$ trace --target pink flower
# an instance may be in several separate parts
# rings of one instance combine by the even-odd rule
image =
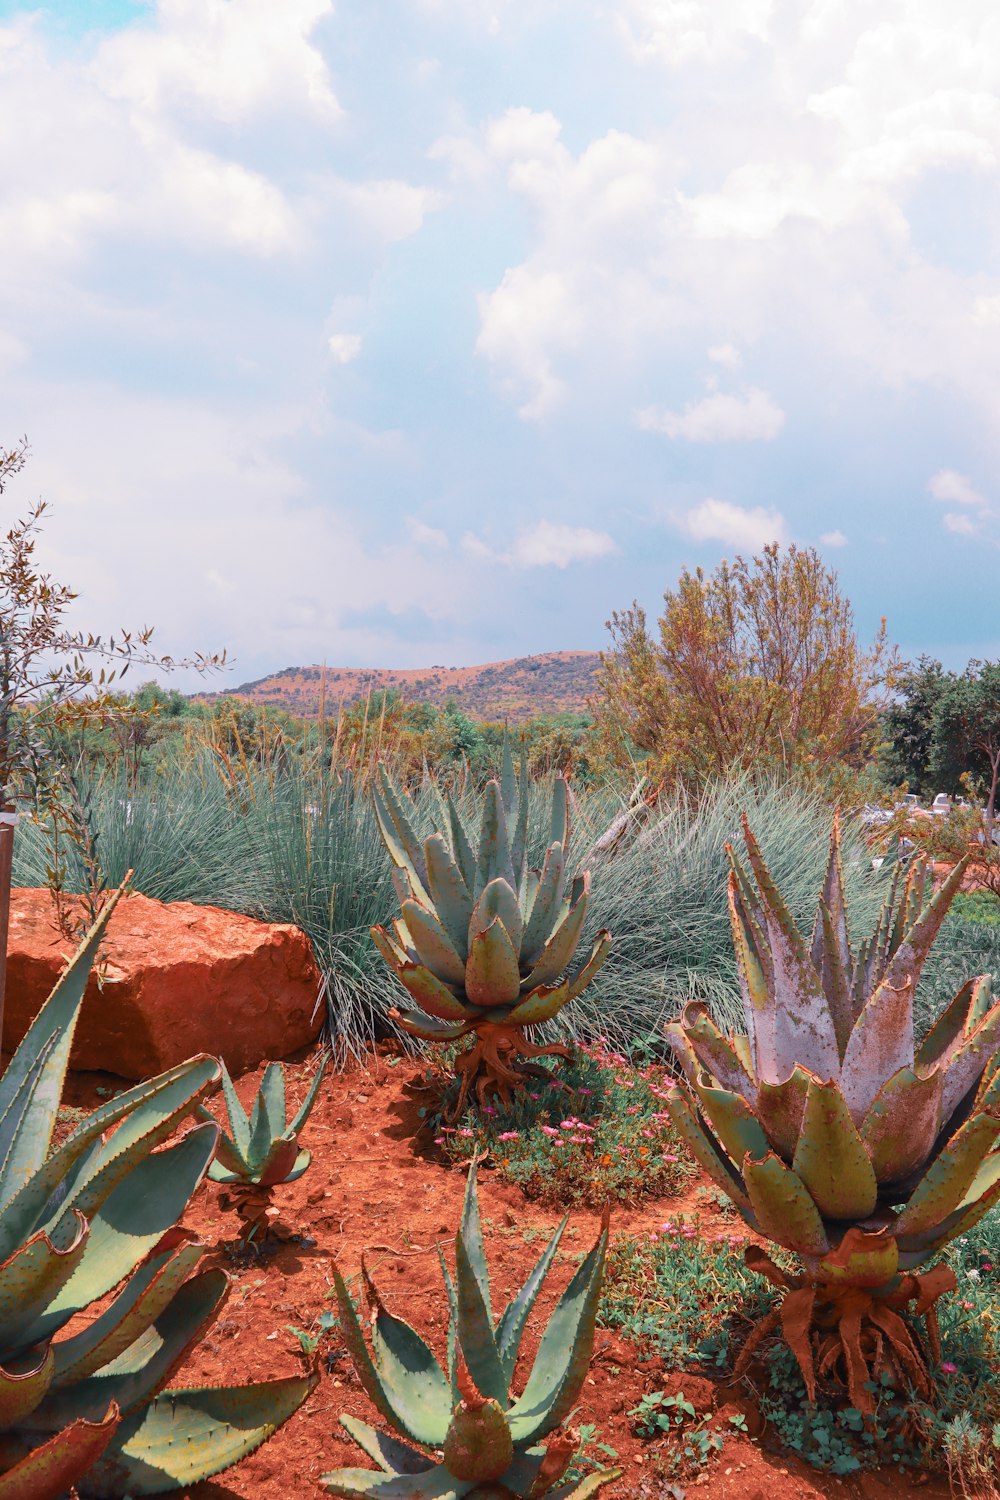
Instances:
[[[629,1116],[634,1115],[640,1112],[641,1106],[636,1105],[627,1107],[626,1112]]]
[[[459,1136],[468,1138],[474,1136],[474,1131],[468,1128],[464,1128],[457,1131]]]
[[[541,1131],[550,1137],[558,1137],[559,1132],[555,1127],[548,1125],[541,1126]]]
[[[974,1303],[970,1301],[963,1301],[960,1305],[963,1310],[969,1311],[974,1309]]]
[[[519,1132],[515,1131],[509,1131],[500,1134],[498,1138],[501,1141],[510,1141],[519,1139]]]
[[[574,1118],[570,1117],[561,1122],[561,1129],[570,1131],[576,1128],[577,1122]]]
[[[944,1373],[950,1375],[957,1374],[958,1372],[957,1367],[953,1362],[941,1362],[939,1369]]]
[[[578,1144],[590,1144],[586,1136],[578,1134],[574,1134],[568,1137],[570,1142]]]
[[[444,1140],[443,1136],[439,1136],[434,1139],[434,1143],[439,1145],[444,1144]]]
[[[530,1093],[529,1096],[534,1102],[540,1100],[541,1096],[539,1093]]]
[[[592,1094],[592,1090],[588,1087],[580,1087],[577,1092],[583,1095],[588,1096]]]
[[[662,1159],[664,1163],[676,1163],[679,1159],[677,1155],[671,1154],[664,1154]]]
[[[985,1272],[990,1272],[994,1269],[993,1264],[987,1262],[982,1265],[981,1269]]]
[[[483,1113],[487,1115],[494,1116],[498,1113],[495,1107],[487,1106],[483,1106]]]

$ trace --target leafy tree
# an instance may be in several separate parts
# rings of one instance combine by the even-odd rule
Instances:
[[[840,593],[836,573],[826,568],[815,549],[772,545],[750,560],[723,561],[712,574],[684,571],[674,592],[666,592],[656,641],[638,604],[614,615],[609,623],[614,648],[603,654],[594,709],[599,744],[621,765],[627,764],[629,741],[644,753],[654,776],[698,785],[729,768],[763,766],[788,773],[834,774],[841,765],[860,766],[868,756],[898,663],[887,640],[885,620],[867,650],[858,645],[850,602]]]
[[[963,674],[948,674],[935,708],[929,768],[940,790],[956,792],[964,789],[970,779],[983,789],[986,798],[985,817],[987,842],[991,838],[1000,778],[1000,663],[971,660]]]
[[[934,747],[936,714],[955,674],[945,673],[940,662],[921,655],[916,665],[902,669],[896,680],[896,697],[883,716],[883,743],[880,748],[879,767],[883,778],[891,787],[906,783],[910,790],[926,795],[932,782],[931,760]]]

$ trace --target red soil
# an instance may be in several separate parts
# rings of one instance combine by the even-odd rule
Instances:
[[[464,1194],[465,1174],[445,1166],[419,1121],[419,1096],[407,1090],[418,1072],[410,1061],[376,1057],[368,1068],[328,1077],[302,1139],[313,1152],[313,1164],[301,1180],[276,1191],[283,1225],[316,1244],[285,1243],[261,1263],[235,1264],[229,1254],[238,1230],[234,1213],[220,1209],[218,1187],[205,1183],[183,1221],[209,1246],[203,1265],[222,1264],[232,1275],[231,1297],[214,1326],[173,1378],[171,1385],[220,1385],[301,1373],[304,1363],[287,1324],[307,1329],[323,1310],[333,1310],[331,1266],[334,1257],[347,1277],[357,1273],[363,1249],[388,1307],[415,1324],[442,1355],[446,1320],[437,1245],[449,1256]],[[601,1328],[576,1423],[595,1423],[598,1440],[616,1449],[624,1477],[604,1493],[618,1500],[671,1500],[673,1483],[708,1500],[855,1500],[918,1495],[939,1500],[950,1492],[942,1479],[890,1470],[839,1479],[727,1432],[723,1454],[698,1478],[671,1480],[658,1471],[657,1444],[637,1439],[625,1414],[649,1390],[682,1388],[700,1412],[714,1407],[723,1428],[729,1414],[743,1411],[754,1433],[761,1424],[748,1395],[691,1375],[666,1374],[659,1359],[643,1360],[637,1346]],[[379,1421],[344,1356],[327,1372],[303,1408],[262,1449],[234,1469],[187,1492],[189,1500],[287,1500],[321,1494],[318,1475],[341,1466],[370,1466],[338,1425],[342,1411]],[[479,1196],[496,1305],[522,1284],[560,1215],[526,1201],[520,1191],[483,1171]],[[596,1214],[575,1211],[551,1279],[555,1290],[540,1300],[535,1326],[545,1319],[572,1273],[571,1256],[590,1247],[600,1228]],[[670,1216],[695,1208],[693,1191],[682,1198],[650,1200],[639,1209],[617,1208],[611,1231],[649,1232]],[[67,1103],[94,1106],[100,1074],[74,1075]],[[288,1068],[291,1099],[302,1097],[314,1065]],[[239,1081],[240,1096],[249,1104],[259,1082],[260,1070]],[[719,1219],[719,1227],[732,1232],[732,1221]]]

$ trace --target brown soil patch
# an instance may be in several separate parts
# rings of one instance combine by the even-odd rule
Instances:
[[[304,1363],[287,1324],[306,1329],[323,1310],[333,1310],[330,1267],[334,1257],[347,1277],[357,1273],[363,1249],[389,1308],[412,1321],[442,1354],[446,1316],[436,1247],[450,1254],[465,1186],[464,1173],[447,1167],[420,1125],[418,1097],[406,1090],[418,1071],[411,1062],[375,1058],[369,1068],[328,1076],[303,1137],[314,1159],[303,1179],[276,1192],[284,1225],[314,1244],[285,1243],[260,1263],[234,1264],[229,1250],[238,1234],[235,1214],[219,1209],[219,1188],[206,1182],[184,1220],[209,1246],[204,1265],[222,1264],[232,1276],[231,1296],[219,1319],[172,1380],[173,1385],[221,1385],[301,1373]],[[873,1500],[898,1495],[940,1500],[950,1492],[942,1479],[890,1470],[843,1479],[821,1474],[785,1454],[774,1454],[739,1436],[730,1436],[708,1473],[695,1480],[668,1481],[657,1474],[656,1445],[634,1437],[626,1414],[646,1391],[683,1388],[700,1411],[713,1404],[721,1420],[741,1409],[755,1432],[756,1415],[744,1394],[691,1375],[668,1374],[627,1340],[599,1328],[594,1360],[576,1421],[596,1424],[598,1439],[616,1449],[624,1477],[605,1493],[617,1500],[672,1500],[671,1483],[706,1500]],[[378,1421],[344,1356],[322,1378],[308,1402],[272,1440],[241,1465],[186,1492],[190,1500],[273,1500],[323,1495],[316,1482],[323,1471],[368,1463],[338,1426],[342,1411]],[[524,1280],[561,1215],[532,1203],[484,1170],[479,1193],[496,1304],[502,1304]],[[572,1255],[589,1248],[599,1230],[596,1214],[575,1211],[553,1277],[554,1292],[540,1302],[538,1318],[545,1319],[573,1271]],[[612,1231],[652,1232],[667,1217],[696,1207],[693,1191],[680,1198],[650,1200],[640,1209],[617,1208]],[[71,1077],[66,1103],[94,1107],[100,1100],[95,1087],[115,1081],[82,1073]],[[313,1070],[311,1063],[289,1067],[290,1098],[301,1098]],[[260,1080],[260,1069],[238,1081],[239,1094],[249,1104]],[[700,1199],[696,1209],[711,1230],[711,1222]]]

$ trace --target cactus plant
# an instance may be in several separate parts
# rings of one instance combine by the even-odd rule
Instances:
[[[231,1189],[230,1196],[244,1225],[243,1244],[265,1237],[278,1211],[272,1207],[273,1190],[277,1185],[291,1183],[302,1176],[311,1162],[311,1153],[298,1147],[298,1137],[312,1111],[326,1067],[325,1058],[318,1068],[303,1103],[291,1121],[287,1121],[284,1065],[280,1063],[268,1064],[250,1115],[243,1109],[224,1061],[221,1065],[221,1081],[231,1134],[221,1133],[215,1157],[208,1169],[210,1179]],[[200,1118],[215,1121],[203,1106],[199,1106]]]
[[[216,1059],[198,1056],[120,1094],[84,1119],[55,1150],[49,1150],[73,1036],[93,958],[121,890],[96,921],[0,1077],[0,1494],[13,1500],[56,1500],[74,1486],[82,1496],[119,1497],[161,1493],[212,1475],[252,1451],[300,1405],[315,1382],[301,1379],[214,1390],[161,1390],[174,1369],[227,1297],[227,1277],[217,1269],[191,1275],[204,1248],[176,1224],[214,1155],[218,1126],[199,1124],[169,1147],[163,1144],[220,1076]],[[111,1300],[86,1324],[76,1316],[113,1293]]]
[[[752,1230],[798,1255],[803,1273],[789,1276],[758,1246],[746,1250],[746,1262],[786,1292],[780,1307],[755,1329],[737,1364],[744,1370],[762,1338],[779,1324],[798,1361],[810,1399],[814,1400],[817,1372],[842,1371],[854,1407],[871,1412],[870,1375],[884,1369],[930,1394],[929,1362],[903,1312],[926,1316],[932,1364],[940,1360],[934,1303],[955,1281],[948,1267],[921,1270],[943,1246],[975,1224],[1000,1197],[1000,1003],[992,1003],[989,976],[968,981],[918,1046],[914,1034],[914,992],[919,974],[967,866],[961,860],[931,900],[927,867],[917,860],[902,880],[898,867],[876,929],[855,955],[850,944],[841,872],[839,819],[834,819],[827,870],[810,942],[797,930],[744,818],[746,847],[757,887],[730,848],[729,903],[745,1010],[746,1033],[725,1037],[702,1004],[692,1003],[667,1031],[687,1079],[669,1098],[672,1120],[709,1176],[727,1194]]]
[[[518,779],[505,735],[501,779],[487,783],[476,853],[450,795],[444,800],[450,837],[436,831],[421,843],[414,829],[415,810],[393,785],[382,767],[373,795],[379,826],[392,861],[402,912],[389,929],[380,925],[371,929],[376,946],[420,1009],[391,1013],[403,1030],[421,1039],[440,1042],[474,1039],[454,1063],[462,1082],[453,1116],[460,1116],[472,1084],[480,1104],[491,1092],[507,1102],[526,1074],[549,1076],[534,1060],[543,1055],[569,1055],[564,1045],[538,1046],[527,1039],[525,1028],[551,1019],[584,989],[606,958],[612,940],[606,929],[598,933],[588,958],[570,971],[582,931],[589,901],[589,874],[579,873],[567,886],[566,864],[569,835],[569,796],[567,782],[559,776],[554,785],[548,848],[542,869],[527,869],[528,779],[524,754]]]
[[[332,1494],[348,1500],[512,1500],[549,1496],[551,1500],[586,1500],[620,1475],[620,1470],[603,1471],[560,1485],[579,1442],[566,1426],[586,1376],[592,1351],[608,1236],[607,1215],[597,1241],[577,1270],[550,1317],[520,1397],[511,1397],[511,1386],[526,1325],[556,1253],[567,1219],[561,1222],[527,1282],[496,1321],[493,1317],[473,1164],[470,1170],[461,1223],[455,1242],[456,1266],[454,1279],[440,1257],[450,1310],[447,1373],[412,1327],[386,1310],[363,1264],[364,1283],[374,1312],[370,1355],[349,1291],[337,1267],[333,1273],[343,1336],[360,1381],[376,1408],[403,1438],[382,1433],[357,1418],[341,1416],[342,1425],[380,1470],[344,1469],[321,1476],[320,1483]],[[421,1447],[438,1451],[440,1460],[423,1453]],[[547,1448],[539,1440],[555,1432]]]

